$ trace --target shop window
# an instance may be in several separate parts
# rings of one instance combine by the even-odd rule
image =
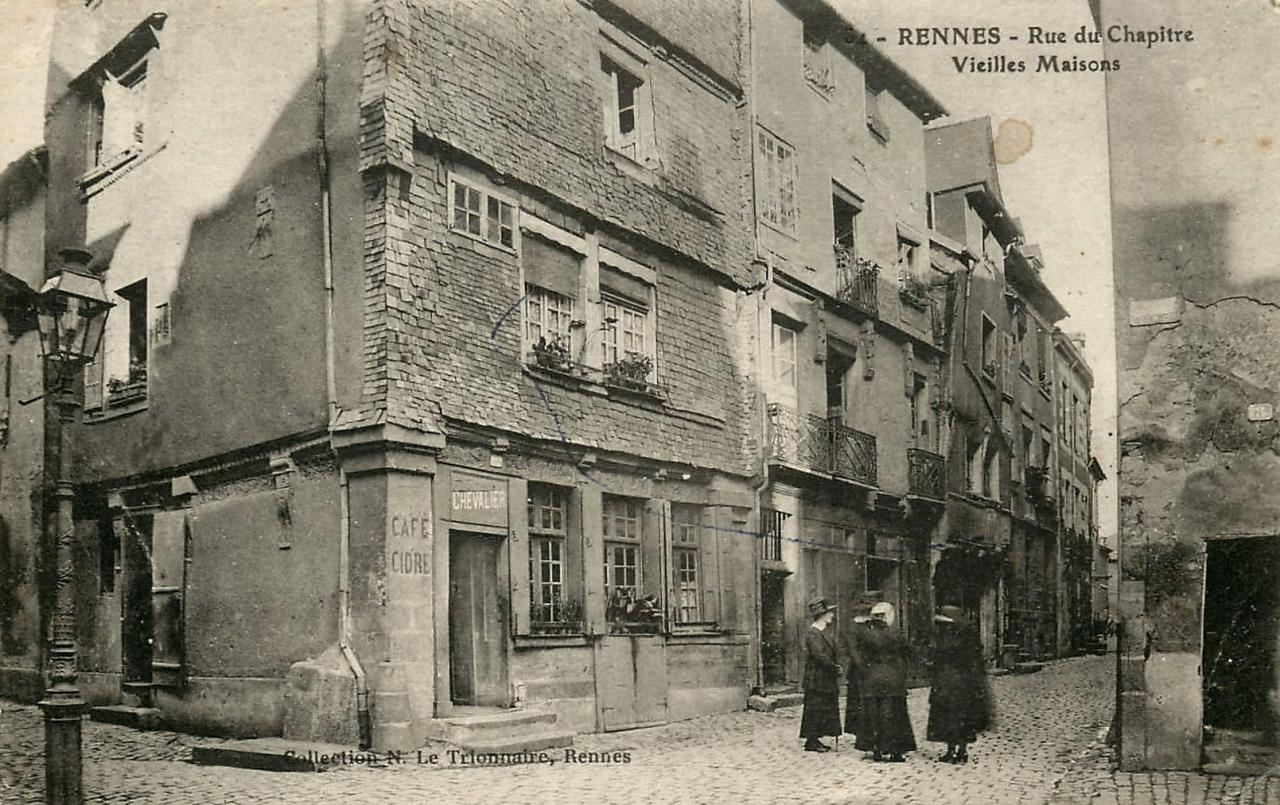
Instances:
[[[673,535],[672,542],[672,563],[676,597],[675,606],[676,622],[684,624],[703,621],[703,608],[701,604],[701,591],[700,556],[702,541],[702,510],[700,506],[675,504],[672,507]]]
[[[582,616],[581,607],[570,591],[566,572],[567,560],[568,508],[569,493],[566,489],[545,484],[529,483],[527,509],[529,533],[530,613],[534,631],[545,631],[550,625],[580,628]]]
[[[451,230],[507,250],[515,250],[515,205],[510,201],[461,179],[455,177],[450,179],[450,205],[449,216]]]
[[[630,631],[659,631],[662,623],[662,605],[660,595],[662,584],[661,556],[656,543],[649,544],[659,536],[646,528],[646,501],[634,498],[604,495],[602,531],[606,609],[606,617],[612,627]]]
[[[796,233],[797,215],[797,175],[796,156],[794,148],[761,127],[757,132],[757,214],[761,221],[782,232],[792,235]]]

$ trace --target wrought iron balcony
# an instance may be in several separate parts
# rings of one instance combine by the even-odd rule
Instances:
[[[837,282],[837,299],[873,317],[878,317],[878,302],[877,279],[879,272],[879,266],[872,262],[861,258],[857,258],[852,247],[837,243],[834,248]]]
[[[790,408],[775,403],[769,405],[769,455],[772,459],[874,486],[877,481],[877,457],[875,437],[846,426],[837,420],[810,414],[802,414]]]
[[[941,455],[918,448],[909,448],[907,452],[908,464],[908,486],[910,494],[937,499],[943,499],[945,492],[945,460]]]

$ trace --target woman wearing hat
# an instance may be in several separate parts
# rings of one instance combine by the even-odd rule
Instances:
[[[818,739],[825,736],[838,736],[841,732],[838,698],[838,677],[843,671],[838,663],[837,642],[829,627],[834,618],[835,605],[820,597],[808,602],[808,611],[813,621],[805,636],[804,694],[800,736],[805,739],[804,751],[825,752],[831,750]]]
[[[959,607],[942,606],[935,617],[936,635],[931,661],[931,677],[930,708],[926,736],[928,740],[947,744],[947,752],[938,759],[944,762],[964,763],[968,760],[967,745],[976,739],[977,734],[989,726],[991,701],[980,639],[975,629],[970,625]]]
[[[844,727],[844,733],[856,735],[861,734],[862,690],[861,678],[862,670],[862,661],[858,653],[857,646],[859,634],[869,628],[871,604],[859,602],[854,605],[852,613],[853,617],[852,636],[848,643],[849,663],[848,662],[846,708]]]
[[[906,678],[911,650],[905,638],[894,626],[894,608],[885,601],[872,606],[869,628],[859,632],[856,645],[861,671],[861,709],[855,746],[859,750],[873,752],[873,759],[902,762],[904,753],[917,748],[907,710],[907,693]]]

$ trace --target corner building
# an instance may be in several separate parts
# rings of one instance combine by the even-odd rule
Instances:
[[[744,289],[759,283],[741,210],[747,142],[736,6],[677,12],[651,3],[321,2],[245,16],[177,0],[160,8],[127,2],[68,6],[59,13],[49,77],[47,245],[88,247],[115,300],[101,358],[84,373],[85,419],[75,431],[80,559],[80,684],[93,705],[152,710],[167,724],[190,731],[416,747],[451,714],[526,704],[553,713],[561,729],[607,730],[744,707],[753,665],[755,529],[750,485],[753,395]]]

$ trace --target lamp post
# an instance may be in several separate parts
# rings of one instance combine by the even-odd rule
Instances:
[[[86,705],[77,686],[73,492],[70,470],[69,437],[80,404],[72,384],[77,369],[95,357],[111,306],[103,281],[86,269],[93,255],[81,249],[60,250],[61,265],[50,275],[35,298],[44,364],[44,385],[57,410],[54,466],[56,513],[53,534],[55,551],[54,600],[48,640],[47,666],[50,685],[41,704],[45,721],[46,803],[82,803],[81,719]]]

